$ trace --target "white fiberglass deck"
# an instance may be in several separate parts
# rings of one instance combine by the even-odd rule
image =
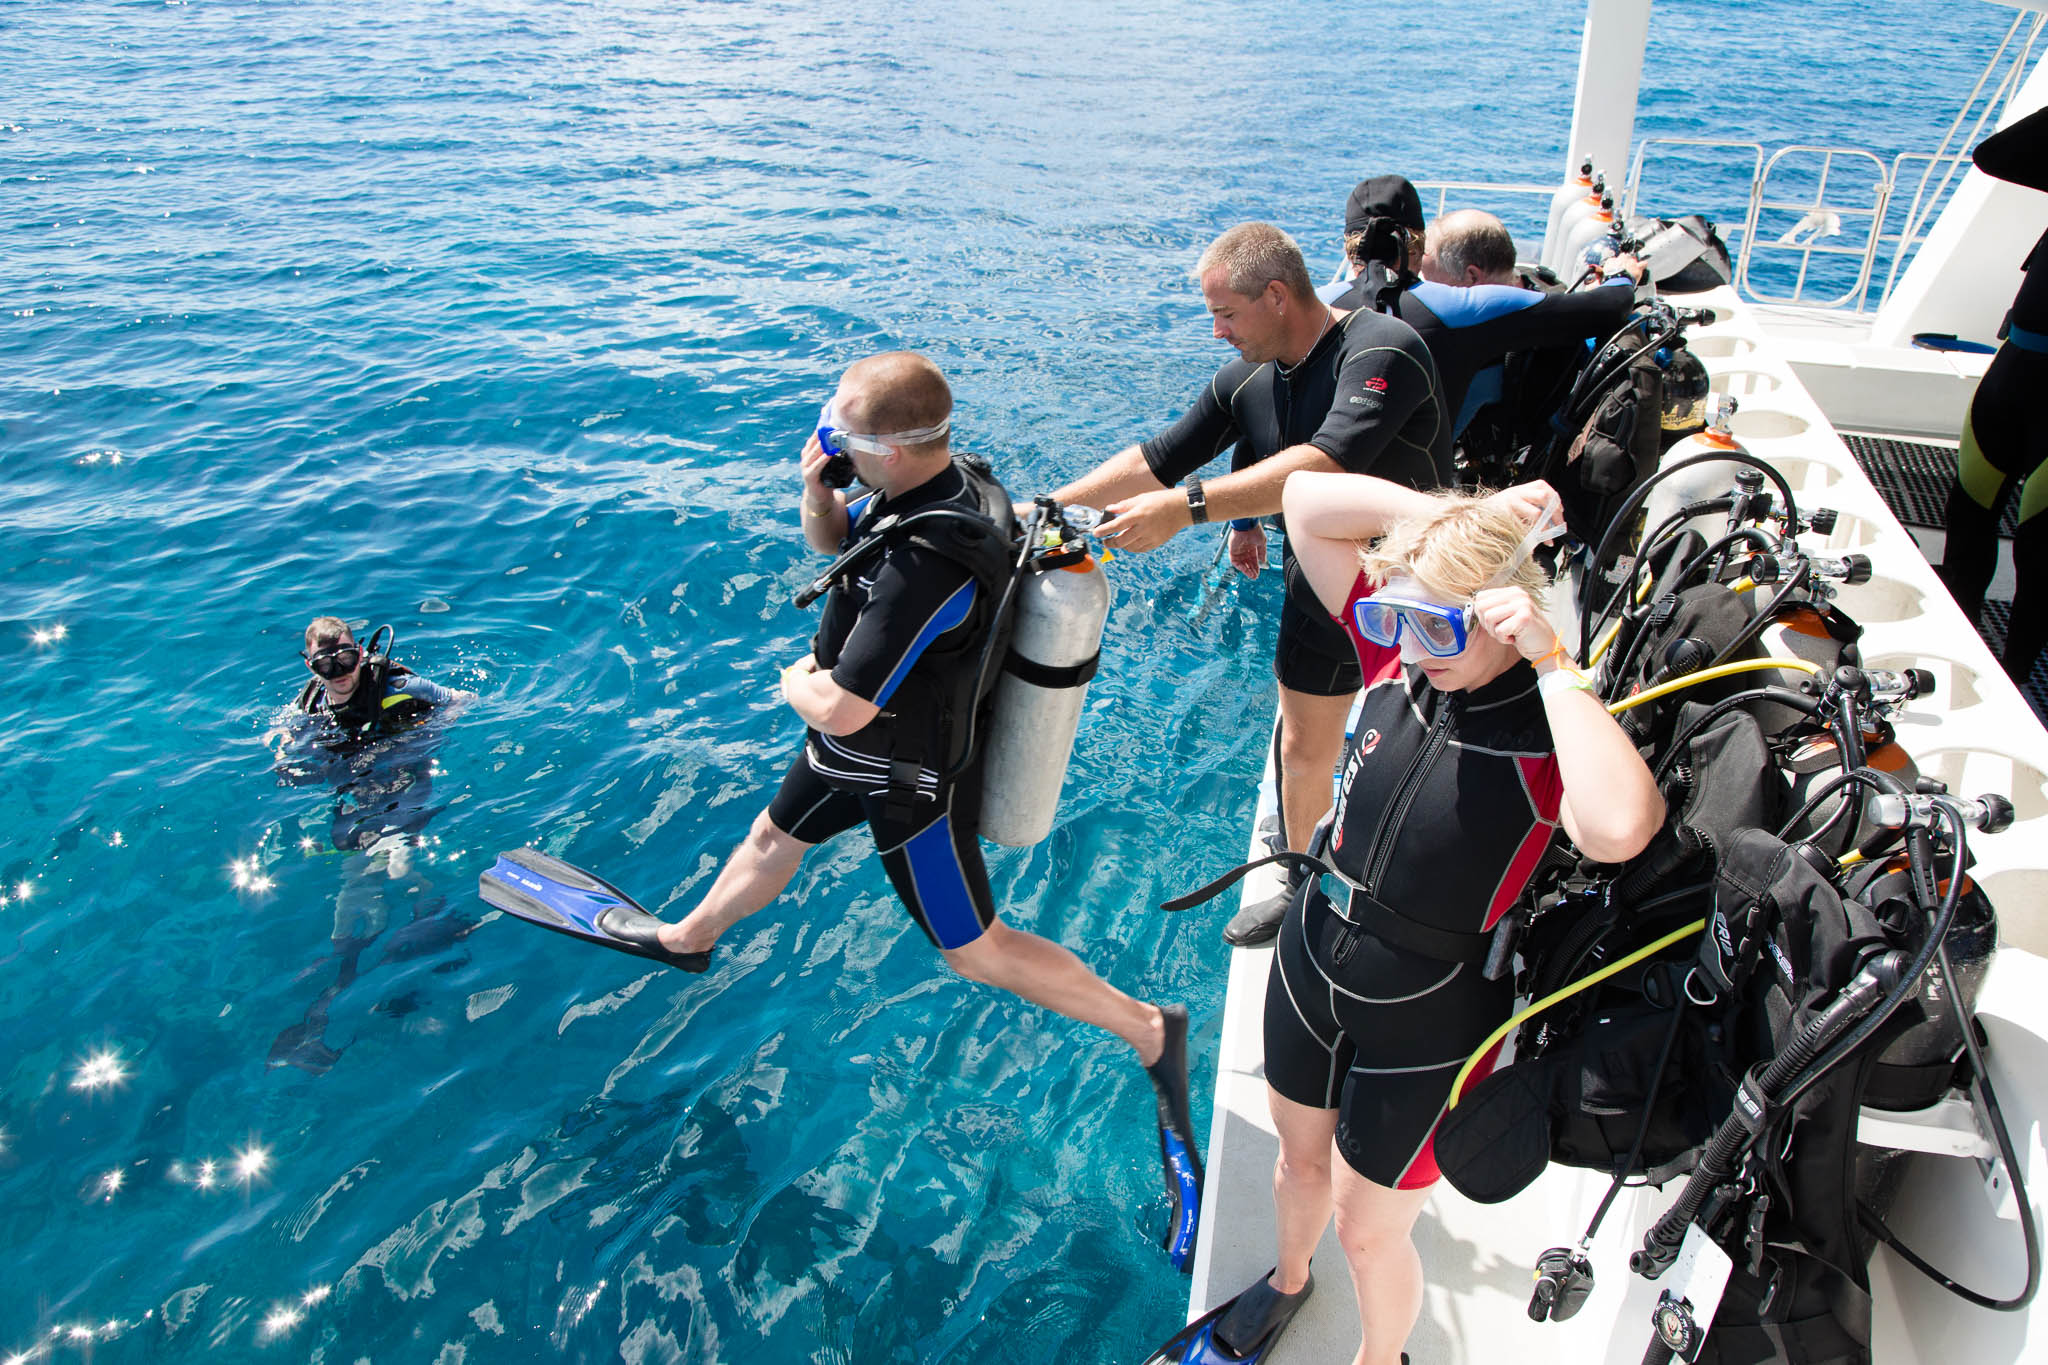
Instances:
[[[1723,320],[1694,334],[1694,348],[1741,408],[1732,428],[1748,450],[1779,467],[1803,502],[1841,512],[1824,553],[1866,553],[1875,567],[1870,583],[1843,588],[1840,605],[1866,629],[1861,648],[1869,667],[1933,671],[1938,692],[1909,705],[1897,723],[1901,741],[1924,773],[1943,778],[1957,794],[2006,793],[2016,806],[2016,823],[2001,835],[1972,835],[1977,874],[1999,913],[2002,945],[1979,1001],[1994,1082],[2022,1160],[2036,1220],[2048,1191],[2042,1134],[2048,1111],[2048,734],[1946,594],[1909,535],[1894,519],[1748,306],[1722,291],[1702,298]],[[1629,1274],[1626,1258],[1666,1200],[1656,1191],[1624,1193],[1592,1249],[1598,1284],[1582,1313],[1567,1324],[1536,1324],[1526,1317],[1531,1265],[1545,1247],[1576,1242],[1607,1181],[1590,1173],[1554,1168],[1513,1202],[1481,1207],[1440,1184],[1415,1231],[1428,1283],[1422,1316],[1407,1345],[1415,1365],[1475,1365],[1504,1359],[1633,1365],[1643,1357],[1657,1285]],[[1261,1016],[1271,949],[1234,950],[1207,1153],[1209,1178],[1190,1304],[1190,1317],[1235,1294],[1274,1261],[1270,1175],[1278,1147],[1267,1112],[1262,1066]],[[2001,1217],[1975,1158],[1917,1156],[1891,1217],[1898,1235],[1953,1276],[1988,1294],[2016,1293],[2025,1272],[2020,1231],[2009,1203]],[[1876,1365],[1958,1360],[1985,1365],[2048,1359],[2048,1332],[2029,1314],[1999,1314],[1965,1305],[1880,1249],[1872,1265]],[[1274,1355],[1279,1363],[1350,1361],[1358,1346],[1356,1299],[1332,1231],[1315,1257],[1317,1292]],[[1270,867],[1246,879],[1246,898],[1269,895],[1278,882]],[[1860,366],[1860,383],[1884,384],[1881,365]],[[1262,794],[1262,824],[1271,820],[1271,784]]]

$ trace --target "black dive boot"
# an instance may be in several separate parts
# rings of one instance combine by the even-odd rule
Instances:
[[[1289,904],[1298,895],[1309,874],[1300,864],[1289,862],[1281,889],[1273,895],[1243,906],[1229,921],[1223,931],[1223,939],[1234,947],[1254,946],[1275,939]]]

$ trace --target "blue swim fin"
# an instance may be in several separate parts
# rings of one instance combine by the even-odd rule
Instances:
[[[1241,1293],[1188,1324],[1148,1357],[1143,1365],[1252,1365],[1265,1360],[1295,1315],[1313,1294],[1314,1284],[1312,1274],[1301,1290],[1285,1295],[1271,1288],[1269,1271]],[[1245,1343],[1241,1348],[1231,1343],[1240,1340]]]
[[[616,888],[592,874],[532,848],[500,852],[496,865],[479,876],[479,894],[486,903],[518,918],[589,943],[699,974],[707,969],[711,953],[674,953],[661,946],[656,933],[663,923]]]
[[[1190,1084],[1187,1061],[1188,1016],[1184,1005],[1162,1006],[1165,1026],[1164,1049],[1159,1059],[1146,1070],[1154,1088],[1163,1174],[1173,1212],[1163,1245],[1174,1268],[1190,1273],[1197,1237],[1204,1175],[1203,1164],[1193,1136],[1189,1099]]]

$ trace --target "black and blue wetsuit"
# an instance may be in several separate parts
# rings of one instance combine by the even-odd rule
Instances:
[[[1398,296],[1398,316],[1420,335],[1436,366],[1454,436],[1462,432],[1480,408],[1503,397],[1501,362],[1510,354],[1607,339],[1625,322],[1634,304],[1634,289],[1628,278],[1619,275],[1601,286],[1569,293],[1550,293],[1507,285],[1456,286],[1420,281]],[[1341,308],[1372,307],[1363,285],[1355,284],[1333,304]]]
[[[450,704],[458,694],[380,656],[367,659],[350,698],[338,706],[329,699],[324,682],[312,679],[298,697],[297,707],[305,714],[324,717],[356,735],[368,737],[384,734],[418,720],[435,707]]]
[[[986,592],[962,563],[907,540],[889,542],[827,595],[812,655],[842,689],[883,709],[873,722],[852,735],[833,737],[811,729],[768,809],[775,827],[806,844],[820,843],[859,823],[867,822],[890,880],[921,929],[941,949],[959,948],[978,938],[995,916],[993,901],[977,838],[981,789],[978,757],[956,779],[947,780],[958,742],[947,717],[963,670],[976,670],[993,611]],[[881,517],[952,506],[981,515],[984,502],[956,464],[894,500],[875,493],[849,503],[848,549]]]
[[[1168,429],[1139,447],[1154,477],[1169,487],[1233,446],[1232,469],[1238,471],[1291,446],[1314,445],[1342,468],[1426,490],[1449,484],[1451,477],[1449,414],[1429,352],[1411,327],[1367,309],[1348,313],[1327,330],[1300,363],[1291,367],[1234,360],[1221,368],[1191,408]],[[1311,695],[1344,696],[1360,686],[1356,660],[1350,646],[1322,609],[1288,552],[1283,560],[1286,588],[1274,671],[1282,686]]]
[[[1335,1141],[1348,1163],[1365,1178],[1388,1188],[1420,1188],[1438,1178],[1431,1140],[1466,1057],[1512,1012],[1512,980],[1487,981],[1481,971],[1487,932],[1520,896],[1557,827],[1564,789],[1535,673],[1523,662],[1471,692],[1440,692],[1392,649],[1364,640],[1349,617],[1371,586],[1361,574],[1339,621],[1354,643],[1367,682],[1334,813],[1328,858],[1348,886],[1336,904],[1319,893],[1293,903],[1280,929],[1264,1010],[1265,1071],[1276,1092],[1304,1106],[1340,1111]]]
[[[1966,415],[1958,457],[1958,474],[1946,504],[1944,561],[1939,572],[1960,606],[1974,618],[1981,609],[1996,563],[2000,509],[2016,491],[2019,505],[2013,547],[2016,587],[2001,663],[2014,680],[2024,681],[2048,639],[2048,516],[2048,480],[2039,472],[2048,458],[2048,412],[2040,401],[2048,385],[2048,234],[2044,234],[2025,260],[2023,278],[2002,331],[2002,344],[1980,381]],[[2039,110],[1987,139],[1972,152],[1977,168],[1997,178],[2038,190],[2048,190],[2048,110]]]

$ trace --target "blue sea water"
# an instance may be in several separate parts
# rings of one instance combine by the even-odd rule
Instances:
[[[530,842],[606,872],[665,915],[686,911],[773,786],[798,735],[769,684],[808,641],[792,456],[817,403],[849,360],[887,346],[929,351],[955,381],[958,432],[1022,493],[1046,488],[1170,419],[1221,359],[1184,269],[1213,233],[1246,216],[1278,220],[1330,265],[1343,195],[1360,174],[1549,181],[1562,165],[1580,12],[1574,4],[1105,3],[258,4],[193,2],[6,7],[11,86],[0,109],[0,663],[0,1246],[0,1360],[1123,1361],[1178,1323],[1187,1288],[1154,1245],[1166,1221],[1145,1080],[1114,1040],[943,974],[856,837],[816,853],[785,900],[729,934],[711,975],[689,979],[484,915],[473,888],[493,849]],[[1217,913],[1161,917],[1155,902],[1234,860],[1263,752],[1274,585],[1205,582],[1213,539],[1111,564],[1118,599],[1058,828],[1039,848],[990,854],[997,895],[1012,922],[1062,940],[1129,991],[1193,1006],[1203,1132],[1223,989]],[[2008,18],[1998,7],[1703,0],[1656,9],[1639,132],[1929,147]],[[298,631],[318,612],[393,624],[406,662],[481,699],[383,760],[424,829],[410,863],[336,848],[333,788],[280,783],[262,738],[302,681]],[[350,967],[334,935],[373,937]]]

